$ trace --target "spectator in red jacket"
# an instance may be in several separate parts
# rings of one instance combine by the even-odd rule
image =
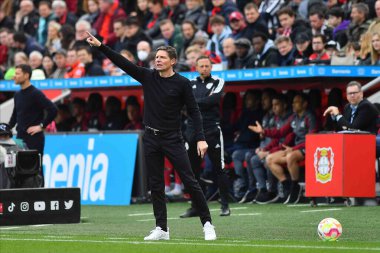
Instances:
[[[69,49],[67,53],[67,58],[68,70],[66,74],[65,73],[64,78],[79,78],[84,76],[85,75],[85,71],[84,64],[79,61],[77,57],[77,53],[76,49]]]
[[[126,18],[127,16],[124,10],[119,7],[119,0],[100,0],[99,3],[100,13],[93,26],[97,32],[103,39],[103,44],[112,45],[116,41],[116,37],[113,28],[113,24],[115,20],[120,19]]]

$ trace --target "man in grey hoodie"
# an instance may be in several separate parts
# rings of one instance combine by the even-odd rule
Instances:
[[[252,40],[255,55],[254,66],[255,68],[268,67],[273,67],[278,65],[278,55],[277,50],[274,46],[274,42],[268,38],[266,34],[261,33],[257,32],[259,33],[254,34]]]

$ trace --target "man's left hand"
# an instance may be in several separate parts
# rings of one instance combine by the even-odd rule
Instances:
[[[27,133],[31,135],[33,135],[43,131],[43,128],[39,125],[35,125],[37,126],[32,126],[27,129]]]
[[[198,141],[197,143],[197,147],[198,155],[202,157],[200,158],[203,158],[207,150],[208,146],[208,145],[206,141]]]

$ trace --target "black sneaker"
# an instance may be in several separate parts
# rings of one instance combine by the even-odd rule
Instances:
[[[259,204],[263,204],[276,203],[280,198],[280,197],[277,193],[273,192],[263,192],[263,193],[258,195],[256,199],[256,203]]]
[[[186,212],[181,215],[180,214],[180,218],[184,218],[197,217],[199,216],[198,211],[192,208],[190,208],[186,210]]]
[[[238,203],[240,204],[250,202],[254,200],[257,195],[257,189],[256,189],[252,191],[247,191],[240,201]]]
[[[285,204],[297,204],[299,201],[302,193],[302,189],[298,183],[297,182],[292,188],[290,193],[288,197],[284,203]]]
[[[224,205],[221,206],[220,216],[230,216],[231,213],[229,207]]]

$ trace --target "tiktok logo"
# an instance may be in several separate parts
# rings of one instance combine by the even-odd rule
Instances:
[[[8,212],[12,213],[14,210],[15,204],[12,202],[10,206],[8,208]]]

